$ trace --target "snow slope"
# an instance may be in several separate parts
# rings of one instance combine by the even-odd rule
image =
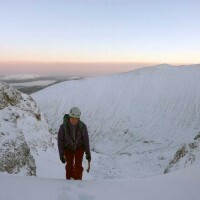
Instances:
[[[33,154],[37,168],[37,176],[41,178],[31,177],[21,177],[0,172],[0,200],[14,199],[18,200],[33,199],[63,200],[68,199],[80,200],[117,199],[130,199],[153,200],[157,199],[168,200],[176,199],[181,200],[198,200],[200,179],[199,166],[200,152],[199,115],[199,80],[200,70],[199,66],[176,68],[164,65],[149,69],[144,69],[122,74],[78,81],[72,81],[55,85],[33,95],[40,107],[47,116],[56,131],[62,121],[62,115],[70,109],[74,104],[79,106],[83,112],[82,119],[88,124],[92,150],[91,172],[88,174],[84,173],[83,181],[70,181],[64,180],[64,165],[59,162],[57,148],[48,146],[49,136],[43,127],[48,127],[47,121],[30,97],[14,90],[7,85],[2,85],[7,92],[6,98],[8,103],[1,98],[0,107],[0,138],[7,139],[16,135],[15,129],[21,130]],[[195,158],[194,165],[185,169],[163,175],[164,169],[178,169]],[[175,152],[181,162],[177,163],[176,155],[168,166],[170,160]],[[44,123],[38,124],[34,122],[39,119],[38,112]],[[133,178],[153,175],[157,175],[152,177],[138,178]],[[84,158],[84,168],[88,167]],[[11,98],[13,94],[19,98]],[[116,179],[114,180],[101,180],[103,179]],[[152,129],[148,132],[147,127]],[[52,139],[51,143],[56,141]],[[45,137],[41,137],[44,133]]]
[[[115,180],[107,181],[103,180],[99,181],[69,181],[57,179],[49,179],[29,177],[23,177],[11,176],[0,174],[0,200],[9,200],[13,199],[18,200],[42,200],[46,199],[51,200],[64,200],[68,199],[73,200],[108,200],[112,199],[119,200],[134,200],[132,199],[141,200],[154,200],[158,199],[163,200],[199,200],[200,196],[199,191],[200,179],[199,166],[193,166],[193,167],[165,175],[146,178],[126,180]]]
[[[61,123],[64,113],[67,113],[72,106],[78,106],[82,111],[82,119],[88,126],[92,150],[98,154],[95,156],[94,177],[98,179],[105,178],[141,177],[163,173],[173,155],[182,144],[191,142],[200,130],[200,86],[200,65],[192,66],[175,67],[167,65],[161,65],[154,67],[135,70],[131,72],[96,78],[90,78],[82,80],[70,81],[61,83],[51,86],[32,95],[38,104],[40,108],[46,115],[54,130],[57,131]]]
[[[200,129],[199,123],[200,119],[200,86],[200,65],[195,67],[185,67],[179,68],[171,67],[163,68],[159,67],[139,69],[132,72],[116,75],[98,78],[76,81],[64,82],[47,88],[32,95],[39,105],[42,110],[46,113],[54,129],[57,130],[62,120],[62,115],[70,109],[74,105],[81,107],[83,120],[88,122],[91,132],[91,136],[100,134],[102,135],[107,134],[111,136],[116,133],[120,134],[121,136],[125,133],[130,136],[132,134],[141,135],[157,141],[161,140],[180,141],[186,141],[193,138]]]

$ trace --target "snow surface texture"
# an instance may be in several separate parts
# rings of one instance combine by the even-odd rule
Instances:
[[[28,175],[37,175],[36,162],[40,151],[46,151],[53,146],[53,141],[50,128],[44,115],[40,111],[37,107],[35,101],[29,96],[18,91],[4,82],[0,82],[0,171],[5,171],[9,173],[21,174]]]
[[[183,67],[174,67],[167,65],[160,65],[160,66],[149,68],[145,68],[126,73],[96,78],[91,78],[80,80],[64,82],[51,86],[32,95],[38,104],[40,108],[47,116],[54,131],[58,131],[63,115],[68,112],[71,107],[76,106],[80,107],[82,114],[81,118],[88,126],[92,152],[92,168],[91,175],[93,179],[121,178],[140,177],[162,174],[169,163],[173,156],[183,143],[191,143],[200,130],[200,65]]]
[[[11,176],[0,174],[0,199],[3,200],[45,200],[91,200],[139,200],[199,200],[199,191],[200,179],[199,166],[194,166],[184,170],[177,171],[174,173],[153,177],[128,180],[118,180],[84,181],[70,181],[55,179],[49,179],[30,177],[23,177]]]

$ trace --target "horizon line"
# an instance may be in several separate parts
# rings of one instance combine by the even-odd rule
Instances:
[[[1,65],[3,63],[7,64],[18,63],[24,64],[22,63],[39,64],[71,64],[69,63],[76,64],[149,64],[147,65],[151,64],[155,65],[160,64],[179,65],[185,65],[196,64],[200,64],[200,61],[199,63],[185,62],[164,62],[166,61],[160,62],[153,62],[135,61],[36,61],[16,60],[8,61],[10,60],[0,60]]]

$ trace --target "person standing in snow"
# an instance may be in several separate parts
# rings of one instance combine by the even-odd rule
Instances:
[[[91,156],[90,149],[88,132],[87,130],[87,126],[80,120],[81,112],[79,108],[78,107],[74,107],[70,109],[69,114],[65,114],[63,118],[63,122],[60,126],[58,133],[58,147],[59,151],[60,159],[63,164],[66,163],[66,179],[70,179],[72,178],[76,180],[82,180],[82,175],[83,171],[82,162],[84,153],[85,151],[86,156],[87,161],[88,159],[88,173],[90,168]]]

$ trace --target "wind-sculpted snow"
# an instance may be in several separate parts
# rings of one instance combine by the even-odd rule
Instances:
[[[36,175],[36,166],[35,159],[39,151],[45,151],[52,146],[52,137],[50,133],[50,129],[46,119],[37,107],[35,101],[31,97],[20,92],[11,87],[7,84],[3,82],[0,82],[0,95],[1,99],[0,104],[0,171],[5,171],[9,173],[19,173],[29,175]]]
[[[79,106],[82,112],[82,119],[88,126],[91,144],[91,149],[100,156],[95,162],[97,163],[96,172],[103,170],[100,176],[111,177],[138,176],[143,176],[162,173],[168,164],[173,155],[182,144],[186,142],[191,141],[200,130],[200,86],[200,65],[183,67],[175,67],[164,65],[155,67],[139,69],[131,72],[109,76],[90,78],[82,80],[70,81],[57,84],[40,91],[32,95],[41,109],[46,115],[54,130],[57,131],[62,121],[63,115],[68,112],[72,106]],[[127,173],[123,172],[125,164],[127,167]]]

